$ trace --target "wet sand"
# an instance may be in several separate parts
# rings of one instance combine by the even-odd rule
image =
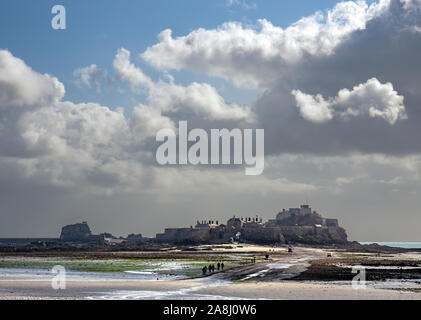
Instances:
[[[376,287],[370,284],[364,289],[355,289],[349,284],[353,276],[349,268],[340,268],[338,273],[338,264],[345,263],[359,264],[366,263],[385,266],[394,265],[418,266],[421,262],[420,253],[391,255],[356,254],[340,251],[332,252],[332,258],[327,258],[327,249],[296,247],[291,255],[285,252],[286,248],[279,248],[256,246],[241,246],[225,248],[213,246],[213,251],[218,251],[217,255],[224,254],[229,256],[246,253],[249,258],[257,255],[258,259],[256,264],[249,264],[228,269],[222,272],[191,280],[143,280],[118,278],[109,280],[103,279],[84,280],[72,279],[67,281],[65,290],[53,290],[50,281],[19,278],[0,279],[0,299],[167,299],[226,299],[325,300],[415,300],[421,300],[421,287],[419,283],[415,284],[416,290],[385,289],[386,282],[382,282]],[[332,275],[332,280],[342,280],[338,275],[344,274],[349,283],[321,282]],[[279,278],[282,273],[286,273],[289,277],[287,281]],[[270,259],[266,261],[262,258],[266,254],[270,254]],[[413,276],[418,276],[418,269],[411,271]],[[143,253],[129,253],[134,256],[147,255]],[[208,252],[194,252],[196,257]],[[301,280],[320,280],[317,283]],[[384,269],[383,273],[392,274]],[[377,271],[369,273],[375,275]],[[299,277],[305,277],[298,281]]]
[[[174,291],[192,288],[201,286],[201,282],[173,281],[153,281],[119,280],[67,281],[65,290],[54,290],[51,285],[51,281],[42,281],[10,280],[11,281],[0,280],[0,299],[83,299],[99,297],[119,291],[143,291],[158,292]]]
[[[187,281],[71,281],[65,290],[53,290],[49,281],[0,281],[0,299],[17,299],[21,300],[54,299],[164,299],[172,298],[191,299],[206,297],[214,297],[220,299],[246,299],[305,300],[407,300],[421,300],[421,293],[370,288],[362,289],[355,289],[350,286],[346,286],[327,284],[315,284],[295,282],[249,283],[238,283],[211,285],[207,282]]]
[[[421,300],[421,293],[399,291],[395,290],[371,289],[373,288],[361,289],[355,289],[350,286],[343,286],[328,284],[324,285],[295,282],[272,282],[270,283],[248,283],[234,284],[228,287],[206,289],[201,292],[205,294],[217,294],[227,296],[234,296],[242,298],[253,299],[257,297],[261,299],[290,300],[402,300]]]

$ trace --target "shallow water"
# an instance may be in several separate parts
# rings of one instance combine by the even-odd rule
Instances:
[[[160,274],[153,272],[137,273],[139,272],[114,272],[110,273],[102,272],[84,272],[67,270],[66,273],[66,281],[98,281],[125,280],[129,281],[131,280],[154,281],[158,278],[161,280],[174,280],[182,278],[179,276]],[[50,281],[56,275],[51,272],[51,269],[43,268],[0,268],[0,281]]]
[[[205,282],[204,284],[196,287],[181,288],[181,289],[165,291],[141,290],[132,290],[128,291],[124,290],[118,290],[110,292],[99,293],[93,296],[86,297],[87,299],[104,300],[247,300],[239,297],[230,297],[215,295],[209,295],[200,293],[200,291],[211,288],[215,288],[230,285],[232,282],[221,280],[209,279],[200,279],[201,282]]]

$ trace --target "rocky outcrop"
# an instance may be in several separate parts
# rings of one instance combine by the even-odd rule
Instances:
[[[93,235],[86,221],[81,223],[78,223],[70,225],[64,226],[61,231],[60,240],[67,242],[94,242],[103,243],[105,238],[104,235]]]
[[[81,223],[77,223],[72,225],[68,225],[63,227],[61,232],[60,239],[64,241],[70,241],[88,239],[92,234],[87,222],[83,222]]]

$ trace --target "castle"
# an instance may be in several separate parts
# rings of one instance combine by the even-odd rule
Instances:
[[[291,208],[288,210],[283,209],[275,218],[264,223],[262,219],[258,217],[248,218],[239,218],[235,216],[227,221],[226,225],[217,223],[219,221],[197,221],[196,227],[184,228],[171,228],[165,229],[164,233],[156,234],[156,241],[177,244],[222,243],[226,243],[234,241],[243,241],[266,244],[279,243],[331,244],[347,243],[347,238],[346,231],[340,227],[337,219],[324,218],[318,213],[312,210],[309,205],[301,205],[300,208]]]
[[[228,220],[226,224],[220,224],[218,220],[197,221],[196,225],[188,228],[167,228],[163,233],[157,234],[155,238],[143,238],[141,234],[136,235],[132,234],[125,238],[117,238],[107,233],[96,235],[92,234],[88,224],[84,222],[62,227],[60,240],[66,242],[76,242],[106,244],[116,244],[120,243],[137,244],[148,242],[175,244],[222,244],[236,241],[266,244],[288,244],[292,243],[315,244],[340,244],[347,243],[347,235],[344,229],[340,227],[337,219],[324,218],[321,214],[311,209],[309,205],[301,205],[300,208],[284,209],[277,214],[276,218],[265,222],[260,217],[239,218],[234,216]]]

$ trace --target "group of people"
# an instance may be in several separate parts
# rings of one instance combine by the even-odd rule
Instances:
[[[213,264],[208,265],[210,266],[204,266],[202,269],[203,274],[206,275],[208,271],[210,273],[216,272],[215,271],[215,265]],[[216,266],[216,267],[218,271],[222,270],[223,272],[224,267],[224,263],[222,262],[218,262]]]

